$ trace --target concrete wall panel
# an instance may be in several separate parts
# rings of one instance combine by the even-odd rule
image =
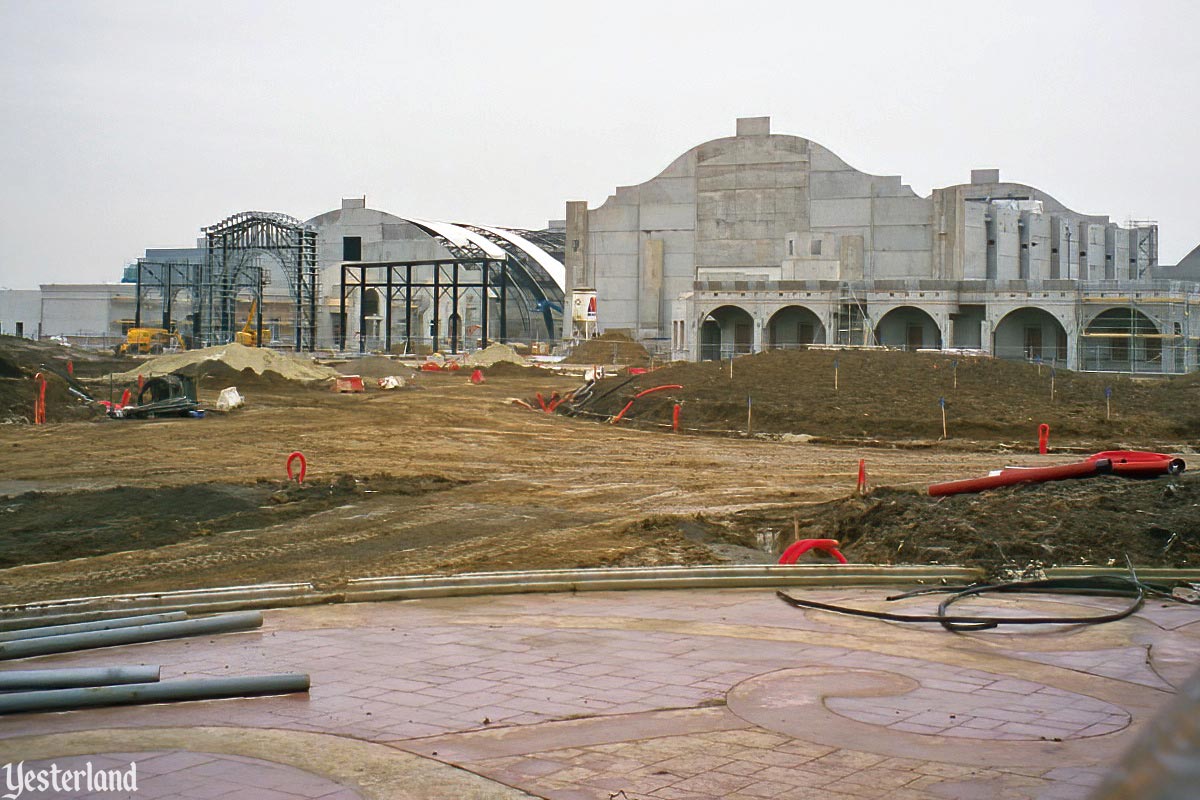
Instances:
[[[641,208],[639,226],[641,230],[692,230],[695,226],[696,207],[691,204],[657,205],[649,205],[643,204]]]
[[[871,201],[867,199],[837,199],[825,200],[811,199],[810,204],[810,221],[813,228],[869,226],[871,217]]]

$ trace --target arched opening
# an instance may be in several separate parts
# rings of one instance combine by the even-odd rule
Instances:
[[[993,356],[1013,360],[1041,360],[1047,363],[1065,363],[1067,359],[1067,332],[1058,319],[1045,310],[1031,307],[1014,310],[1005,315],[996,326],[993,335]]]
[[[1159,372],[1163,370],[1163,336],[1155,322],[1141,312],[1133,308],[1112,308],[1097,314],[1085,328],[1081,344],[1081,368],[1087,370],[1131,372]]]
[[[749,312],[735,306],[722,306],[708,313],[702,322],[700,329],[700,360],[717,360],[752,352],[753,344],[753,319]]]
[[[826,332],[823,324],[815,312],[803,306],[788,306],[776,312],[771,318],[768,324],[768,339],[770,347],[785,349],[811,344],[826,344]]]
[[[909,306],[896,307],[888,312],[879,320],[875,330],[876,342],[884,346],[910,350],[942,348],[941,332],[935,320],[926,312],[920,308]]]

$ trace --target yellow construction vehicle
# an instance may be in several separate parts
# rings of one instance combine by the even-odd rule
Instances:
[[[246,322],[241,330],[235,333],[235,343],[253,347],[258,345],[258,339],[256,331],[252,326],[254,322],[258,301],[253,300],[249,310]]]
[[[117,355],[135,355],[160,354],[167,351],[187,350],[183,339],[178,333],[160,328],[129,328],[126,340],[115,348]]]

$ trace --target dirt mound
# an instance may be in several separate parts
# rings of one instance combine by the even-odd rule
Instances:
[[[493,364],[480,368],[486,377],[499,376],[522,377],[539,375],[545,373],[542,368],[535,366],[506,361],[499,361]]]
[[[1200,475],[1186,474],[1177,478],[1138,481],[1113,476],[1004,488],[983,493],[933,498],[920,491],[880,488],[866,498],[854,497],[821,504],[747,511],[722,518],[687,521],[705,527],[709,539],[752,547],[762,543],[764,535],[776,542],[776,553],[793,540],[794,525],[799,527],[801,538],[835,538],[851,562],[890,564],[957,564],[982,567],[993,575],[1034,566],[1124,566],[1126,554],[1135,566],[1200,567]]]
[[[586,340],[577,345],[562,362],[570,364],[615,364],[644,367],[650,365],[650,355],[643,346],[625,335],[616,333],[606,333],[598,337]]]
[[[202,349],[161,356],[142,363],[134,369],[113,375],[114,380],[120,382],[136,381],[138,375],[149,377],[178,373],[196,376],[227,374],[229,370],[239,374],[246,370],[260,376],[270,373],[280,379],[304,383],[324,381],[337,377],[338,371],[300,357],[295,357],[264,348],[255,348],[232,343]]]
[[[1120,443],[1177,447],[1200,436],[1200,383],[1191,380],[1135,381],[1116,375],[1084,374],[988,358],[902,352],[809,350],[769,352],[735,359],[731,379],[729,362],[676,363],[633,378],[620,377],[603,380],[582,412],[607,417],[615,414],[639,391],[659,385],[680,384],[684,388],[652,394],[637,400],[624,419],[652,426],[670,423],[673,403],[683,403],[681,423],[685,428],[709,432],[746,433],[748,405],[755,434],[808,434],[828,440],[939,440],[943,434],[940,400],[945,401],[948,436],[953,439],[1035,444],[1039,423],[1051,425],[1051,446],[1072,444],[1107,449]],[[1106,416],[1105,390],[1111,388],[1110,416]]]
[[[493,343],[486,348],[473,352],[462,361],[464,366],[475,367],[490,367],[498,363],[505,362],[524,366],[527,362],[513,347],[502,343]]]
[[[109,364],[114,360],[107,356],[98,356],[93,352],[52,343],[42,343],[11,336],[0,336],[0,423],[27,423],[33,421],[35,397],[37,390],[33,377],[40,372],[47,380],[45,399],[47,423],[87,419],[100,415],[100,411],[70,391],[71,383],[79,391],[87,392],[82,385],[70,379],[67,367],[68,361],[77,377],[98,363]]]

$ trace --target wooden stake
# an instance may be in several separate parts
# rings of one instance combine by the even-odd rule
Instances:
[[[748,394],[747,399],[747,434],[748,436],[752,435],[752,398]]]
[[[800,537],[800,533],[798,515],[799,514],[793,513],[792,519],[793,525],[793,543],[799,541]]]
[[[957,359],[952,362],[953,374],[953,388],[957,390],[957,371],[958,363]]]
[[[1054,402],[1055,390],[1055,379],[1056,371],[1053,366],[1051,371],[1050,394],[1050,399],[1052,403]]]
[[[834,366],[834,386],[835,392],[838,391],[838,365],[839,367],[838,359],[835,358],[833,366]]]
[[[1106,411],[1106,420],[1111,418],[1111,399],[1112,391],[1111,387],[1106,387],[1105,391]]]
[[[735,356],[731,355],[729,366],[729,377],[731,381],[733,380],[734,368],[734,357]]]
[[[940,398],[939,403],[941,409],[941,413],[943,432],[943,439],[948,439],[947,423],[944,398]]]

